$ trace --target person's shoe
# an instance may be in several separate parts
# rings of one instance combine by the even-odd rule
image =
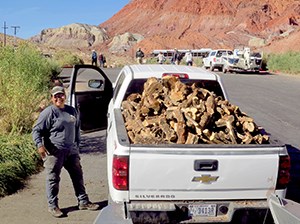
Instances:
[[[63,216],[64,215],[61,210],[57,207],[53,208],[48,208],[48,210],[51,214],[53,216],[57,218],[59,218]]]
[[[86,204],[79,204],[79,210],[90,210],[94,211],[99,209],[99,205],[94,203],[89,202]]]

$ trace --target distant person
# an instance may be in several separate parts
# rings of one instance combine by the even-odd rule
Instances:
[[[163,53],[162,52],[158,52],[160,53],[156,56],[158,64],[165,64],[163,63],[167,60],[166,59]]]
[[[83,177],[83,173],[80,161],[79,151],[80,135],[80,122],[78,114],[75,108],[65,104],[66,97],[64,88],[61,86],[54,86],[51,91],[51,98],[52,104],[44,109],[40,114],[37,121],[34,126],[32,132],[33,139],[38,149],[38,152],[44,163],[46,175],[46,190],[48,202],[48,210],[53,216],[58,218],[64,216],[58,205],[58,198],[60,178],[61,171],[63,167],[67,170],[72,180],[73,185],[78,202],[78,208],[81,210],[98,210],[99,206],[98,204],[91,203],[85,189]]]
[[[179,65],[181,61],[182,57],[178,50],[175,48],[174,51],[171,61],[172,64]]]
[[[106,62],[105,56],[101,53],[99,55],[99,63],[100,67],[104,67]]]
[[[185,57],[186,61],[186,65],[191,66],[193,65],[193,58],[191,50],[190,49],[187,53],[186,51]]]
[[[94,49],[92,52],[92,65],[98,66],[97,65],[97,53]]]
[[[142,64],[142,61],[144,57],[144,52],[140,49],[142,48],[138,48],[138,50],[136,52],[136,59],[138,64]]]

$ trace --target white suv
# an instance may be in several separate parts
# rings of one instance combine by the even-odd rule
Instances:
[[[213,50],[209,53],[208,57],[204,58],[203,59],[203,66],[207,69],[208,67],[212,71],[217,68],[220,71],[222,71],[224,63],[222,56],[228,56],[233,55],[233,51],[232,50],[224,49],[219,49],[217,50]]]

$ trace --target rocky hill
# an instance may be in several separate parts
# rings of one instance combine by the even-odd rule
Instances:
[[[96,27],[83,24],[73,24],[55,29],[44,29],[40,35],[35,36],[31,40],[38,43],[55,47],[65,47],[86,52],[88,55],[93,48],[111,55],[129,55],[133,57],[136,49],[140,47],[148,54],[154,49],[191,48],[232,48],[246,46],[270,52],[284,52],[290,50],[300,51],[300,0],[253,0],[249,1],[241,0],[152,0],[133,0],[108,20]]]
[[[212,48],[246,46],[263,47],[271,45],[279,39],[294,39],[289,36],[300,36],[299,28],[300,20],[300,0],[265,0],[267,1],[255,0],[248,1],[242,0],[157,0],[153,1],[141,0],[133,0],[110,19],[99,25],[107,30],[110,36],[114,36],[126,32],[138,33],[144,35],[144,40],[137,44],[149,51],[154,48],[158,49],[173,48],[197,48],[208,47]],[[286,43],[285,49],[282,50],[294,49],[295,43]]]

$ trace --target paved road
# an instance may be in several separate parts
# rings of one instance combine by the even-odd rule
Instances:
[[[298,101],[300,97],[300,77],[275,75],[252,75],[222,74],[220,73],[229,95],[233,103],[239,105],[242,111],[247,113],[254,118],[257,123],[262,126],[280,140],[291,145],[290,153],[293,160],[292,181],[289,187],[288,193],[288,197],[300,202],[299,190],[300,186],[300,163],[299,154],[300,140],[299,136],[300,130],[300,121],[299,117],[300,105]],[[69,224],[92,223],[99,212],[87,211],[79,211],[76,207],[77,202],[74,196],[72,185],[70,179],[64,170],[62,174],[60,197],[60,207],[67,213],[67,217],[59,219],[55,219],[48,214],[45,196],[45,176],[44,171],[31,177],[28,181],[26,188],[13,195],[0,199],[0,223],[7,224],[41,224],[51,224],[55,223],[60,224]],[[92,201],[98,203],[103,207],[107,204],[106,162],[105,145],[105,131],[84,135],[81,147],[81,153],[82,163],[87,191]],[[118,69],[107,70],[112,81],[115,80]]]

